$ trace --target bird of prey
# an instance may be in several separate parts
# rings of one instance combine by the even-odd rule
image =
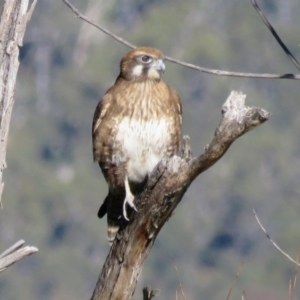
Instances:
[[[144,185],[148,176],[159,162],[164,158],[178,154],[181,138],[182,112],[180,99],[175,91],[160,78],[165,69],[163,52],[157,49],[148,47],[138,47],[126,54],[122,59],[120,65],[120,73],[112,87],[111,86],[98,104],[95,111],[92,128],[93,148],[94,161],[98,162],[108,185],[108,194],[99,210],[98,215],[101,219],[107,212],[108,238],[110,244],[114,239],[117,232],[124,219],[128,220],[127,213],[127,205],[136,210],[134,203],[134,198]]]

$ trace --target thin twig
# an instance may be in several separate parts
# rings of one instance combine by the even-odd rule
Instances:
[[[293,298],[292,293],[292,281],[290,278],[289,283],[289,295],[288,300],[292,300],[292,296]]]
[[[233,282],[232,283],[228,294],[226,300],[229,300],[229,298],[234,287],[238,279],[244,263],[244,262],[243,260],[239,267],[238,271]]]
[[[293,300],[294,298],[295,291],[297,282],[298,274],[298,265],[295,265],[295,269],[294,276],[293,280],[290,280],[289,285],[289,300]],[[298,263],[299,259],[299,255],[300,249],[297,250],[296,260]]]
[[[242,299],[244,300],[248,300],[247,295],[246,297],[246,292],[244,290],[243,293]]]
[[[266,74],[258,73],[249,73],[235,72],[227,71],[212,69],[205,68],[192,64],[188,63],[172,58],[168,56],[165,56],[165,60],[193,69],[197,70],[203,73],[211,74],[220,76],[239,77],[255,78],[276,79],[294,79],[298,80],[300,79],[300,75],[296,74],[272,74],[264,73]]]
[[[275,30],[266,17],[261,10],[257,4],[255,0],[251,0],[253,6],[260,16],[266,26],[270,31],[274,37],[286,54],[296,67],[299,71],[300,69],[300,65],[296,58],[293,55],[289,50],[285,44],[283,42]]]
[[[289,74],[291,73],[283,74],[270,74],[252,73],[232,72],[220,70],[204,68],[193,64],[184,62],[165,55],[165,60],[169,61],[173,63],[181,65],[201,72],[209,74],[221,76],[240,77],[254,78],[277,79],[289,79],[300,80],[300,74]],[[113,33],[109,30],[102,26],[96,23],[85,16],[75,7],[67,0],[62,0],[72,11],[76,16],[105,33],[119,42],[133,49],[137,47],[136,46],[122,38]]]
[[[300,266],[300,264],[296,261],[290,256],[286,253],[273,241],[269,235],[266,230],[261,223],[254,209],[253,208],[253,212],[258,224],[266,235],[267,237],[278,251],[279,251],[286,257],[291,261],[298,266]]]
[[[116,35],[109,30],[104,27],[97,24],[96,23],[85,16],[74,6],[68,1],[66,0],[62,0],[73,12],[78,18],[83,20],[91,25],[95,27],[103,32],[116,40],[121,43],[133,49],[137,47],[122,38]]]
[[[37,3],[37,0],[34,0],[31,5],[29,10],[26,16],[27,20],[27,22],[31,19],[32,15]]]
[[[293,284],[293,294],[294,292],[295,291],[298,277],[298,267],[300,266],[296,265],[295,266],[295,272]],[[299,255],[300,249],[298,249],[297,253],[297,257],[296,261],[299,262]]]
[[[181,283],[180,280],[179,274],[177,266],[174,266],[174,268],[175,268],[178,280],[178,285],[182,296],[184,300],[188,300],[187,299],[186,297]],[[177,291],[176,292],[177,294]]]
[[[204,73],[221,76],[238,77],[256,78],[275,79],[295,79],[299,80],[300,79],[300,75],[296,74],[274,74],[248,73],[234,72],[218,70],[210,69],[205,68],[178,60],[168,56],[165,56],[165,60],[167,60],[176,64],[196,70],[201,72]]]

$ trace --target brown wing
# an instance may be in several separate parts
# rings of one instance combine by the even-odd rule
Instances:
[[[170,91],[169,96],[169,100],[171,104],[170,106],[174,109],[173,110],[171,114],[173,119],[173,127],[171,141],[172,139],[174,149],[172,154],[170,155],[177,155],[179,151],[181,140],[182,117],[182,107],[180,99],[176,91],[170,87],[169,88]]]
[[[113,128],[112,126],[114,124],[109,119],[110,112],[112,104],[113,106],[113,101],[111,93],[111,88],[100,101],[97,106],[94,115],[92,128],[93,148],[93,156],[94,160],[99,162],[104,159],[104,161],[109,154],[107,147],[108,138]]]

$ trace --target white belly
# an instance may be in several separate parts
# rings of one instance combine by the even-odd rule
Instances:
[[[145,176],[152,171],[159,161],[166,155],[168,146],[170,145],[170,134],[168,134],[166,119],[155,120],[151,120],[148,122],[139,122],[135,120],[129,121],[129,118],[125,118],[119,126],[116,138],[118,144],[121,144],[121,151],[120,156],[113,159],[117,165],[120,163],[127,161],[127,175],[130,181],[140,182],[144,180]]]

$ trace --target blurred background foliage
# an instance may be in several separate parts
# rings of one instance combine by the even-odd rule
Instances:
[[[97,219],[96,213],[108,190],[98,166],[92,162],[91,139],[91,122],[96,104],[118,75],[120,59],[129,49],[94,28],[75,18],[72,12],[60,1],[39,0],[26,34],[21,52],[15,103],[9,138],[3,199],[4,209],[0,211],[0,243],[2,251],[21,238],[41,249],[38,253],[18,263],[1,274],[0,287],[0,298],[4,300],[25,299],[38,300],[63,299],[87,299],[91,294],[109,248],[106,238],[106,221]],[[300,122],[299,81],[218,77],[201,73],[167,62],[165,80],[177,90],[182,99],[184,115],[183,133],[190,135],[194,154],[199,154],[211,139],[220,120],[222,104],[233,89],[247,93],[247,105],[263,107],[273,113],[270,121],[239,139],[215,166],[200,176],[189,189],[174,215],[161,232],[143,270],[134,299],[141,299],[142,287],[148,284],[162,291],[159,299],[174,299],[178,281],[174,266],[179,269],[179,277],[188,299],[225,299],[241,262],[246,262],[230,299],[240,299],[244,289],[249,299],[277,300],[287,298],[289,281],[293,276],[294,266],[271,245],[258,226],[252,213],[253,207],[271,235],[285,251],[294,256],[300,243],[300,141],[299,130]],[[136,45],[147,45],[160,48],[165,54],[205,67],[236,71],[273,73],[294,73],[295,69],[266,28],[248,0],[160,0],[89,0],[85,1],[73,0],[72,3],[88,16]],[[299,57],[300,6],[298,0],[260,0],[261,7],[293,53]]]

